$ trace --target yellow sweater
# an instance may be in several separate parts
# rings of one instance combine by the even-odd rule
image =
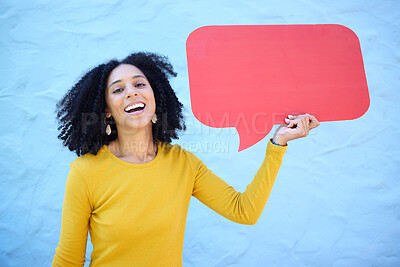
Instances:
[[[244,193],[238,192],[210,171],[195,155],[179,146],[159,143],[157,156],[151,161],[143,164],[134,164],[123,161],[112,154],[106,146],[102,147],[96,156],[89,153],[78,158],[70,164],[71,169],[67,179],[63,208],[60,240],[53,262],[53,266],[84,266],[87,236],[89,230],[93,247],[90,266],[113,266],[117,267],[130,266],[144,267],[149,266],[182,266],[182,252],[186,217],[190,199],[192,195],[221,215],[235,222],[243,224],[254,224],[260,216],[268,198],[282,161],[286,148],[274,145],[269,141],[264,161],[253,180]]]

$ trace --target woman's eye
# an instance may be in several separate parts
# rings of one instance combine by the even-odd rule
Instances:
[[[143,83],[138,83],[137,82],[136,87],[143,87],[146,85]]]
[[[117,93],[123,90],[121,89],[123,88],[116,88],[113,92],[113,93]]]

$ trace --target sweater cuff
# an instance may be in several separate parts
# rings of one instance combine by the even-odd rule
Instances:
[[[286,145],[288,144],[284,145],[281,145],[274,142],[273,141],[272,137],[270,140],[271,143],[277,146],[284,147],[288,146]]]
[[[272,141],[273,140],[272,137],[268,143],[268,146],[270,146],[274,148],[279,150],[280,149],[286,150],[288,146],[287,144],[284,146],[277,144]]]

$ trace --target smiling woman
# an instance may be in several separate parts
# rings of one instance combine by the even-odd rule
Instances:
[[[60,138],[65,146],[79,156],[89,153],[96,155],[101,147],[117,139],[122,128],[117,130],[115,116],[120,117],[121,113],[110,114],[110,109],[115,107],[109,107],[105,100],[115,102],[128,92],[130,94],[132,90],[133,82],[138,83],[133,86],[138,89],[142,87],[153,90],[155,104],[155,113],[158,121],[151,125],[154,142],[160,141],[169,143],[174,139],[178,139],[178,131],[185,129],[182,112],[182,105],[177,98],[174,91],[171,87],[168,78],[176,76],[172,66],[165,57],[153,53],[139,52],[130,55],[121,61],[111,60],[94,68],[86,73],[67,93],[57,104],[57,118],[59,122]],[[107,136],[106,129],[110,127],[111,133]],[[124,102],[129,104],[134,100],[130,99]],[[120,125],[124,125],[124,121],[119,121]],[[134,125],[128,124],[128,128]]]
[[[109,118],[113,115],[120,136],[127,134],[143,133],[146,136],[150,137],[152,129],[151,124],[151,120],[156,118],[155,112],[156,108],[153,90],[149,82],[141,71],[135,66],[127,64],[121,64],[112,71],[108,79],[107,87],[108,89],[105,95],[107,107],[105,110],[106,112],[106,117]],[[143,126],[147,131],[140,131]]]
[[[267,147],[265,159],[253,180],[243,193],[237,191],[209,170],[205,164],[192,153],[176,145],[171,145],[171,139],[177,138],[177,132],[184,129],[182,107],[168,81],[168,77],[176,75],[166,58],[150,53],[135,53],[121,61],[113,60],[99,66],[86,73],[57,105],[60,133],[59,137],[68,148],[79,156],[71,165],[67,180],[63,208],[60,240],[53,262],[53,266],[84,266],[87,237],[89,231],[93,247],[90,266],[182,266],[182,253],[186,216],[191,196],[195,197],[222,216],[240,224],[254,224],[260,216],[269,196],[287,147],[287,141],[306,136],[309,130],[319,125],[318,121],[311,115],[293,116],[286,120],[288,124],[279,127]]]

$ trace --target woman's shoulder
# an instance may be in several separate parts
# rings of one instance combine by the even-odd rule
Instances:
[[[173,158],[182,160],[187,161],[192,165],[197,165],[201,163],[201,160],[193,153],[188,150],[183,148],[181,145],[177,144],[172,144],[162,143],[161,146],[163,153],[167,156],[173,157]]]
[[[172,144],[163,142],[159,142],[162,150],[163,151],[167,153],[178,154],[182,152],[183,152],[184,149],[178,144]]]
[[[162,142],[160,144],[161,150],[163,153],[170,154],[173,156],[186,156],[186,154],[190,153],[192,153],[182,147],[181,145],[177,144],[170,144]]]
[[[76,168],[84,170],[85,169],[92,169],[93,165],[98,167],[105,159],[105,150],[106,146],[104,145],[103,147],[99,149],[98,153],[96,155],[89,153],[87,153],[81,156],[77,157],[74,161],[70,163],[70,167],[72,168]]]

